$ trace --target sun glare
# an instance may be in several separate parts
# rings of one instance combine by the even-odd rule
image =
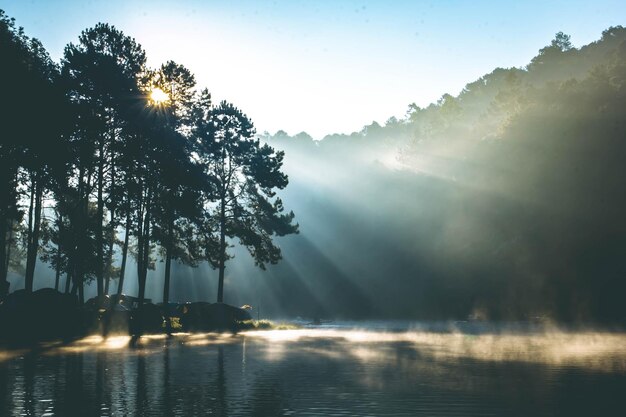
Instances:
[[[169,96],[164,91],[159,88],[153,88],[150,94],[150,98],[152,102],[158,105],[166,102],[169,100]]]

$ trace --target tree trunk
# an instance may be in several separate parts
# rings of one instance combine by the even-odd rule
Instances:
[[[72,281],[72,275],[70,272],[71,270],[68,264],[68,270],[66,274],[65,289],[65,294],[69,294],[70,290],[70,286]]]
[[[31,179],[30,200],[28,214],[28,226],[26,239],[27,253],[27,259],[25,275],[25,289],[27,293],[32,291],[32,287],[29,288],[29,275],[30,259],[30,255],[32,251],[32,239],[34,219],[34,204],[36,189],[36,181],[31,173]]]
[[[141,273],[139,277],[139,302],[142,306],[145,298],[145,289],[147,277],[147,272],[149,263],[150,243],[150,239],[149,232],[150,226],[151,204],[150,202],[151,194],[149,191],[148,196],[148,200],[146,203],[146,213],[144,221],[143,230],[143,244],[142,263]]]
[[[149,201],[150,197],[150,193],[148,193],[148,197],[146,203],[145,217],[143,220],[142,232],[140,236],[141,243],[140,246],[141,248],[138,252],[138,302],[137,319],[136,334],[141,335],[143,331],[143,307],[145,299],[145,289],[146,285],[150,246],[149,237],[150,209],[150,205]]]
[[[0,161],[0,301],[7,295],[9,290],[8,271],[10,266],[13,225],[17,201],[15,194],[17,186],[17,168],[9,164],[9,155],[4,155],[5,160]]]
[[[144,244],[143,229],[143,215],[140,209],[140,214],[138,217],[137,242],[137,256],[136,260],[137,266],[138,291],[137,295],[138,301],[138,307],[135,313],[136,314],[135,319],[138,324],[135,327],[135,334],[141,334],[142,328],[141,324],[142,322],[142,314],[143,296],[144,292],[142,276],[143,268],[143,248]]]
[[[78,283],[79,302],[82,306],[83,305],[85,301],[84,292],[84,279],[80,279],[80,280]]]
[[[115,190],[115,162],[113,146],[115,139],[115,132],[113,128],[111,139],[111,186],[109,195],[110,205],[110,219],[111,235],[109,245],[109,253],[107,259],[107,274],[105,286],[105,294],[109,294],[109,287],[112,276],[113,264],[113,251],[116,234],[114,219],[115,221],[115,214],[113,197]]]
[[[55,288],[58,292],[59,286],[60,277],[61,269],[60,265],[61,259],[61,230],[63,226],[63,220],[62,215],[57,211],[57,230],[59,235],[58,238],[59,240],[57,246],[56,263]]]
[[[107,271],[104,283],[104,295],[108,295],[109,291],[110,281],[110,273],[108,272]]]
[[[129,239],[131,224],[130,209],[127,214],[125,231],[125,235],[122,253],[122,261],[121,265],[117,291],[118,298],[122,294],[125,274],[127,256],[129,243]]]
[[[138,223],[136,236],[137,240],[137,254],[136,261],[137,269],[138,289],[138,294],[137,292],[138,299],[141,292],[140,288],[141,284],[141,277],[143,269],[143,247],[144,243],[143,230],[143,214],[141,209],[138,218]]]
[[[85,168],[81,165],[79,173],[78,196],[78,203],[75,229],[73,231],[74,237],[77,241],[76,245],[72,250],[72,258],[71,262],[73,266],[72,280],[73,286],[71,292],[75,296],[78,290],[79,296],[79,301],[82,305],[84,301],[84,294],[82,288],[84,277],[83,265],[85,261],[85,257],[84,253],[87,249],[83,239],[86,239],[87,231],[88,209],[88,194],[84,189],[88,189],[91,181],[91,172],[87,176],[87,183],[85,183]]]
[[[79,267],[78,265],[74,265],[71,282],[72,284],[71,294],[72,296],[76,296],[78,292],[80,277]]]
[[[165,274],[164,292],[163,299],[163,305],[165,310],[164,312],[166,323],[166,330],[168,335],[171,334],[171,327],[169,311],[169,293],[170,281],[171,261],[172,257],[171,254],[171,250],[168,249],[166,257]]]
[[[96,235],[96,243],[97,261],[96,270],[97,290],[97,294],[99,298],[104,294],[103,275],[104,269],[103,265],[104,261],[103,240],[103,225],[102,225],[104,214],[103,187],[104,185],[104,147],[103,140],[101,137],[99,148],[99,158],[97,178],[98,183],[97,196],[97,212]]]
[[[37,174],[34,182],[35,194],[34,221],[32,224],[32,230],[29,239],[29,245],[27,255],[27,262],[25,282],[25,288],[27,293],[32,293],[33,289],[35,268],[39,243],[39,238],[41,222],[43,188],[39,174]]]
[[[67,268],[65,286],[65,294],[70,294],[71,285],[75,272],[74,268],[75,268],[73,260],[75,259],[75,254],[73,248],[69,247],[68,250]]]
[[[6,272],[9,261],[7,254],[8,241],[7,236],[7,232],[9,208],[10,188],[9,171],[6,160],[0,160],[0,300],[4,299],[7,283],[8,285]]]
[[[3,300],[7,296],[9,291],[8,272],[10,264],[13,229],[13,218],[8,223],[8,237],[7,234],[7,219],[0,219],[0,225],[3,226],[2,231],[0,231],[0,236],[3,236],[0,240],[0,251],[2,251],[2,255],[3,262],[0,271],[0,300]]]
[[[169,298],[170,282],[171,262],[172,256],[173,234],[173,217],[170,212],[168,220],[168,232],[166,246],[166,255],[165,272],[164,281],[163,300],[164,314],[166,322],[166,331],[169,336],[171,333],[171,325],[169,311]]]
[[[10,219],[8,227],[8,236],[6,240],[6,262],[4,266],[4,270],[0,273],[2,273],[5,280],[0,282],[6,282],[7,288],[8,290],[8,283],[7,279],[10,266],[11,258],[11,251],[13,239],[14,219]]]
[[[57,248],[57,257],[56,255],[57,261],[56,265],[55,278],[55,290],[58,291],[60,278],[60,250],[61,249]]]
[[[220,249],[219,270],[218,293],[217,298],[217,302],[222,303],[223,301],[224,273],[225,271],[225,254],[226,250],[225,233],[226,222],[225,209],[225,197],[222,197],[220,208]]]
[[[7,232],[8,220],[5,216],[0,216],[0,300],[3,300],[6,295],[8,282],[7,280],[9,259],[8,258],[8,244],[9,240],[7,237]],[[4,212],[8,206],[2,201],[3,206],[1,210]],[[4,186],[4,184],[0,184],[0,186]]]
[[[109,293],[110,280],[111,280],[113,268],[113,252],[115,237],[114,212],[112,208],[110,212],[111,232],[111,237],[109,243],[109,251],[107,257],[107,269],[105,285],[104,293],[107,294]]]
[[[143,330],[142,311],[145,298],[145,290],[149,257],[150,246],[149,235],[150,216],[151,210],[151,192],[149,187],[144,204],[145,214],[143,219],[139,218],[139,222],[143,221],[143,225],[139,228],[141,232],[138,237],[139,247],[137,260],[138,266],[138,303],[137,320],[138,324],[136,327],[137,334],[141,334]]]

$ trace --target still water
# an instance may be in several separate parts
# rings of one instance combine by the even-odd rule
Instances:
[[[129,337],[90,337],[65,346],[46,346],[36,351],[5,351],[0,353],[0,416],[37,415],[117,416],[188,415],[256,416],[626,416],[626,336],[622,333],[570,332],[507,328],[481,328],[459,325],[449,327],[416,325],[395,326],[382,323],[357,323],[291,330],[250,332],[233,336],[210,334],[179,334],[170,339],[157,336],[141,338],[133,348],[128,345]]]

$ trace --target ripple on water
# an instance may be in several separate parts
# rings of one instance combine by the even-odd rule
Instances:
[[[490,333],[436,332],[420,330],[399,331],[335,328],[256,332],[232,336],[209,334],[180,334],[171,339],[160,337],[143,337],[135,347],[128,347],[129,338],[88,338],[68,346],[54,347],[39,353],[5,354],[0,361],[0,415],[82,415],[229,415],[271,416],[282,415],[313,416],[456,416],[568,416],[587,415],[626,416],[626,335],[605,333]]]

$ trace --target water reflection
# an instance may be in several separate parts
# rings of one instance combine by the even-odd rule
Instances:
[[[162,388],[163,404],[162,415],[166,416],[167,415],[173,414],[172,412],[174,408],[173,403],[169,394],[171,390],[170,385],[170,350],[168,345],[163,354],[164,359],[163,362],[163,383]]]
[[[398,332],[336,329],[309,329],[296,331],[254,332],[233,336],[209,334],[179,334],[172,338],[144,337],[131,349],[128,338],[99,339],[89,338],[68,346],[52,347],[42,352],[26,353],[0,361],[0,415],[104,415],[171,415],[175,416],[205,414],[223,416],[330,415],[520,415],[585,415],[622,416],[626,410],[623,393],[626,388],[626,336],[616,334],[582,333],[483,334],[437,333],[418,331]]]
[[[416,331],[391,332],[379,331],[322,329],[301,329],[297,330],[278,330],[249,332],[244,334],[249,338],[257,338],[266,339],[271,347],[266,354],[266,360],[281,360],[289,343],[299,342],[313,353],[337,358],[349,355],[367,361],[387,358],[387,350],[393,347],[403,346],[431,360],[450,362],[454,360],[471,359],[490,361],[528,362],[549,365],[577,366],[609,372],[626,371],[626,335],[615,333],[581,332],[576,333],[548,332],[525,334],[468,334],[459,332],[443,333]]]

